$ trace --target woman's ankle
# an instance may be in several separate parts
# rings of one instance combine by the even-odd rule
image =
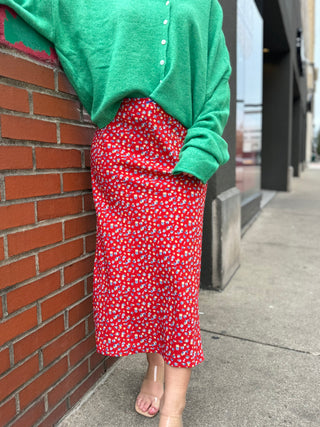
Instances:
[[[161,413],[167,416],[179,416],[182,414],[186,404],[186,398],[188,386],[190,380],[191,372],[191,368],[187,368],[173,367],[167,364],[165,366],[165,391],[162,399],[161,406]]]
[[[150,366],[158,366],[164,369],[165,363],[163,357],[158,353],[146,353],[148,364]]]
[[[145,378],[146,378],[153,381],[160,382],[164,383],[164,361],[161,355],[154,353],[152,354],[148,353],[147,356],[148,365],[146,374]]]
[[[185,408],[186,404],[186,400],[181,399],[169,398],[164,394],[162,404],[160,409],[160,413],[167,416],[181,416]]]

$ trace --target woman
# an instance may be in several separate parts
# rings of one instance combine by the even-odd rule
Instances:
[[[94,273],[94,313],[97,350],[104,355],[122,356],[140,352],[147,353],[148,369],[135,405],[137,412],[148,417],[155,416],[161,404],[159,426],[182,427],[182,414],[192,368],[203,361],[198,312],[202,220],[207,180],[229,159],[227,145],[221,136],[229,114],[229,88],[230,64],[222,29],[222,10],[217,0],[94,0],[0,0],[1,4],[12,7],[22,18],[53,43],[65,72],[98,129],[95,135],[91,152],[92,187],[97,215],[97,243]]]

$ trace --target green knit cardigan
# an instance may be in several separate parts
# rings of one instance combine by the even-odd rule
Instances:
[[[150,97],[188,129],[178,163],[173,170],[174,174],[185,172],[194,175],[204,183],[215,173],[219,166],[227,162],[229,158],[227,145],[222,136],[229,113],[230,94],[228,81],[231,71],[229,57],[222,28],[223,12],[217,0],[0,0],[0,4],[10,6],[31,26],[53,43],[64,70],[84,106],[91,116],[93,122],[100,128],[105,127],[115,116],[123,98]]]

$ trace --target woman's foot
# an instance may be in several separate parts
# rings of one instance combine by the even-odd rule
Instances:
[[[159,423],[159,427],[182,427],[183,425],[182,419],[182,415],[185,405],[185,401],[181,400],[171,399],[166,401],[166,395],[161,402],[160,418]]]
[[[167,364],[165,366],[165,392],[161,401],[161,405],[159,427],[183,427],[182,416],[186,401],[186,395],[191,373],[191,368],[184,368],[172,367]]]
[[[139,395],[137,397],[135,405],[135,409],[138,413],[147,417],[153,417],[159,412],[160,404],[160,400],[163,394],[164,390],[164,365],[163,360],[161,356],[155,353],[153,354],[148,354],[148,360],[149,364],[148,368],[147,373],[142,383]]]
[[[182,416],[183,415],[177,416],[169,416],[162,414],[160,414],[160,418],[159,427],[183,427]]]

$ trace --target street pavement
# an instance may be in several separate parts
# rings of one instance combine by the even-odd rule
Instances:
[[[300,178],[294,178],[291,193],[280,192],[265,206],[257,219],[241,239],[241,266],[224,291],[218,292],[200,290],[200,315],[205,361],[193,369],[184,416],[184,427],[242,427],[309,426],[320,427],[320,165],[310,165]],[[99,382],[95,389],[60,423],[58,427],[158,427],[158,417],[147,419],[135,413],[134,402],[144,375],[145,355],[135,355],[120,359]]]

